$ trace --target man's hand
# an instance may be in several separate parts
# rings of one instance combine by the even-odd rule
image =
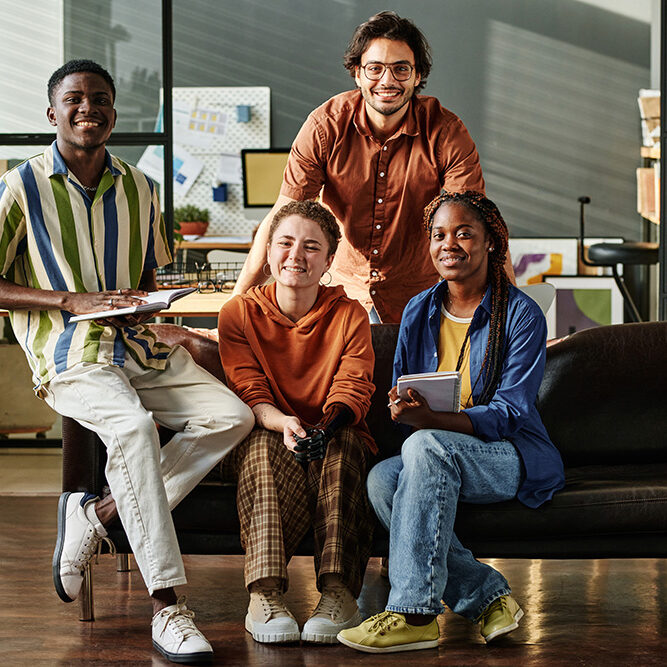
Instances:
[[[140,305],[144,302],[141,297],[146,296],[148,292],[141,290],[119,289],[100,292],[76,293],[69,293],[65,300],[65,309],[74,314],[83,314]],[[104,326],[110,326],[118,328],[135,325],[154,317],[155,313],[138,313],[140,314],[96,319],[95,322]]]
[[[116,309],[132,306],[140,305],[143,301],[142,297],[147,296],[147,292],[141,290],[119,289],[99,292],[89,292],[79,293],[71,292],[65,297],[63,309],[76,315]]]
[[[307,433],[301,424],[300,420],[294,416],[286,416],[283,423],[283,430],[284,444],[290,451],[294,452],[297,445],[294,435],[296,435],[303,438],[307,436]]]
[[[418,429],[432,427],[437,420],[433,411],[431,410],[426,401],[419,393],[412,389],[408,389],[408,398],[399,398],[397,389],[394,385],[388,394],[392,420],[404,424],[412,426]]]

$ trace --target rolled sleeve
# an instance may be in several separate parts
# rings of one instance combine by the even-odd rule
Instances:
[[[161,210],[157,188],[152,187],[152,194],[150,207],[150,221],[149,244],[144,263],[144,270],[148,269],[152,269],[169,264],[172,260],[172,256],[168,245],[165,222]]]
[[[26,235],[26,227],[24,214],[9,188],[4,181],[0,181],[0,276],[8,273],[17,255],[19,243]]]
[[[512,440],[513,435],[517,433],[526,422],[535,404],[541,380],[544,372],[546,356],[546,323],[544,317],[540,315],[527,315],[518,320],[516,326],[511,329],[500,382],[492,399],[488,405],[477,405],[464,410],[472,422],[475,435],[485,441]]]
[[[462,121],[457,118],[448,127],[447,132],[443,133],[440,143],[441,163],[443,167],[441,178],[441,182],[444,189],[454,192],[462,192],[468,190],[472,190],[485,193],[485,185],[479,160],[479,156],[474,142]]]
[[[325,164],[323,158],[323,135],[317,123],[311,114],[303,125],[293,143],[283,177],[280,194],[300,201],[317,197],[324,183],[325,177]]]

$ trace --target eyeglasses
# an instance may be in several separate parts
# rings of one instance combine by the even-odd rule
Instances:
[[[385,73],[386,69],[390,69],[392,75],[396,81],[406,81],[411,78],[414,68],[413,66],[407,63],[398,63],[386,64],[378,62],[374,62],[359,66],[364,72],[366,78],[373,81],[377,81],[381,79]]]
[[[231,280],[220,281],[220,280],[200,281],[197,286],[197,292],[202,294],[218,292],[231,292],[235,286],[235,281]]]

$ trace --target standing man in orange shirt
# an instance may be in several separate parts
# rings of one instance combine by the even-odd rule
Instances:
[[[421,219],[424,207],[443,187],[451,191],[477,190],[484,193],[484,182],[476,148],[460,118],[441,106],[436,98],[415,94],[423,88],[431,67],[430,49],[424,35],[410,20],[399,17],[395,12],[383,11],[358,26],[344,55],[344,63],[359,88],[335,96],[310,113],[293,143],[278,200],[259,228],[252,248],[234,292],[243,294],[251,285],[264,283],[268,227],[276,211],[291,200],[315,199],[321,193],[322,200],[337,217],[343,237],[331,271],[333,283],[343,285],[348,296],[359,300],[370,314],[371,322],[399,322],[404,307],[410,298],[438,280],[422,237]]]

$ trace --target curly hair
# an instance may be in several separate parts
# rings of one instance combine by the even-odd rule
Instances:
[[[273,236],[281,221],[285,218],[291,215],[299,215],[318,224],[327,239],[329,247],[329,255],[333,255],[336,251],[341,235],[339,226],[335,218],[331,212],[320,203],[312,200],[305,200],[303,201],[292,201],[280,208],[274,216],[269,226],[268,239],[269,244],[272,242]]]
[[[79,59],[69,61],[56,70],[51,76],[47,85],[47,91],[49,102],[53,106],[55,91],[63,80],[67,75],[83,72],[87,72],[96,74],[103,78],[111,89],[113,101],[116,97],[116,91],[113,79],[107,70],[97,63],[91,60]]]
[[[478,404],[488,404],[492,398],[500,380],[504,358],[505,329],[507,317],[507,308],[510,282],[504,268],[506,255],[508,250],[508,229],[497,206],[482,194],[473,190],[460,193],[442,190],[440,194],[426,206],[424,213],[424,226],[430,237],[434,217],[438,209],[444,204],[456,204],[469,210],[484,226],[491,239],[492,252],[488,256],[488,274],[491,287],[491,315],[487,345],[480,372],[473,385],[483,376],[483,387]],[[462,361],[465,345],[464,341],[457,365],[457,371]]]
[[[413,52],[415,60],[415,71],[421,78],[420,82],[415,88],[416,93],[420,91],[426,86],[426,81],[431,69],[432,59],[429,45],[424,35],[411,20],[400,17],[395,11],[383,11],[373,16],[357,27],[344,54],[343,63],[354,79],[356,68],[361,65],[361,57],[374,39],[383,38],[391,40],[405,42]]]

